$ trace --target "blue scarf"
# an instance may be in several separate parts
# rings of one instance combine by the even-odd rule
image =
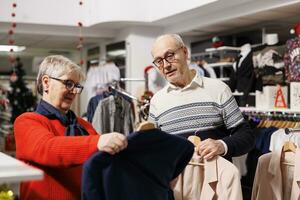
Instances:
[[[74,112],[70,110],[65,114],[62,113],[57,109],[50,104],[43,100],[41,100],[37,107],[35,112],[36,112],[48,118],[49,119],[57,119],[66,127],[67,127],[65,131],[65,136],[77,136],[88,135],[88,133],[85,129],[84,127],[77,123],[77,119],[75,114]]]

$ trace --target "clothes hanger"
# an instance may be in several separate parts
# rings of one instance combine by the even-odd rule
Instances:
[[[199,136],[193,135],[191,136],[190,137],[189,135],[188,140],[193,143],[196,148],[199,144],[200,144],[201,140]]]
[[[195,151],[197,151],[197,148],[201,141],[200,137],[195,135],[191,135],[193,136],[189,136],[188,139],[189,141],[193,143],[195,147]],[[191,161],[187,164],[191,165],[196,166],[204,166],[204,163]],[[193,159],[194,158],[190,159],[193,160]],[[199,160],[202,161],[202,160],[203,159]]]
[[[290,152],[296,153],[296,151],[297,147],[295,143],[290,140],[293,134],[294,133],[289,130],[291,129],[286,128],[285,131],[286,134],[290,134],[289,140],[283,144],[283,152],[287,152],[292,151]]]
[[[141,122],[139,125],[137,129],[137,131],[142,131],[151,130],[156,128],[154,123],[147,121],[143,121],[145,122]]]

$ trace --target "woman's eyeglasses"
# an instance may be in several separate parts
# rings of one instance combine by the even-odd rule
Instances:
[[[75,93],[80,94],[82,91],[84,87],[83,86],[79,84],[74,82],[75,81],[69,80],[64,80],[49,76],[49,78],[59,81],[63,84],[65,85],[67,90],[72,91],[74,90]]]

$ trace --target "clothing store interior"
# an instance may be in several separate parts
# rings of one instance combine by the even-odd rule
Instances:
[[[300,199],[300,4],[300,0],[232,0],[172,1],[70,0],[60,1],[13,0],[1,1],[0,12],[0,200],[24,199],[71,200],[77,199],[126,200],[208,200],[213,199],[236,200],[243,199],[248,200],[293,200]]]

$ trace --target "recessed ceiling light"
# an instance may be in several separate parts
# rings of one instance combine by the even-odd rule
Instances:
[[[9,52],[12,50],[14,52],[18,52],[23,51],[27,48],[25,46],[21,46],[9,45],[0,45],[0,51]]]

